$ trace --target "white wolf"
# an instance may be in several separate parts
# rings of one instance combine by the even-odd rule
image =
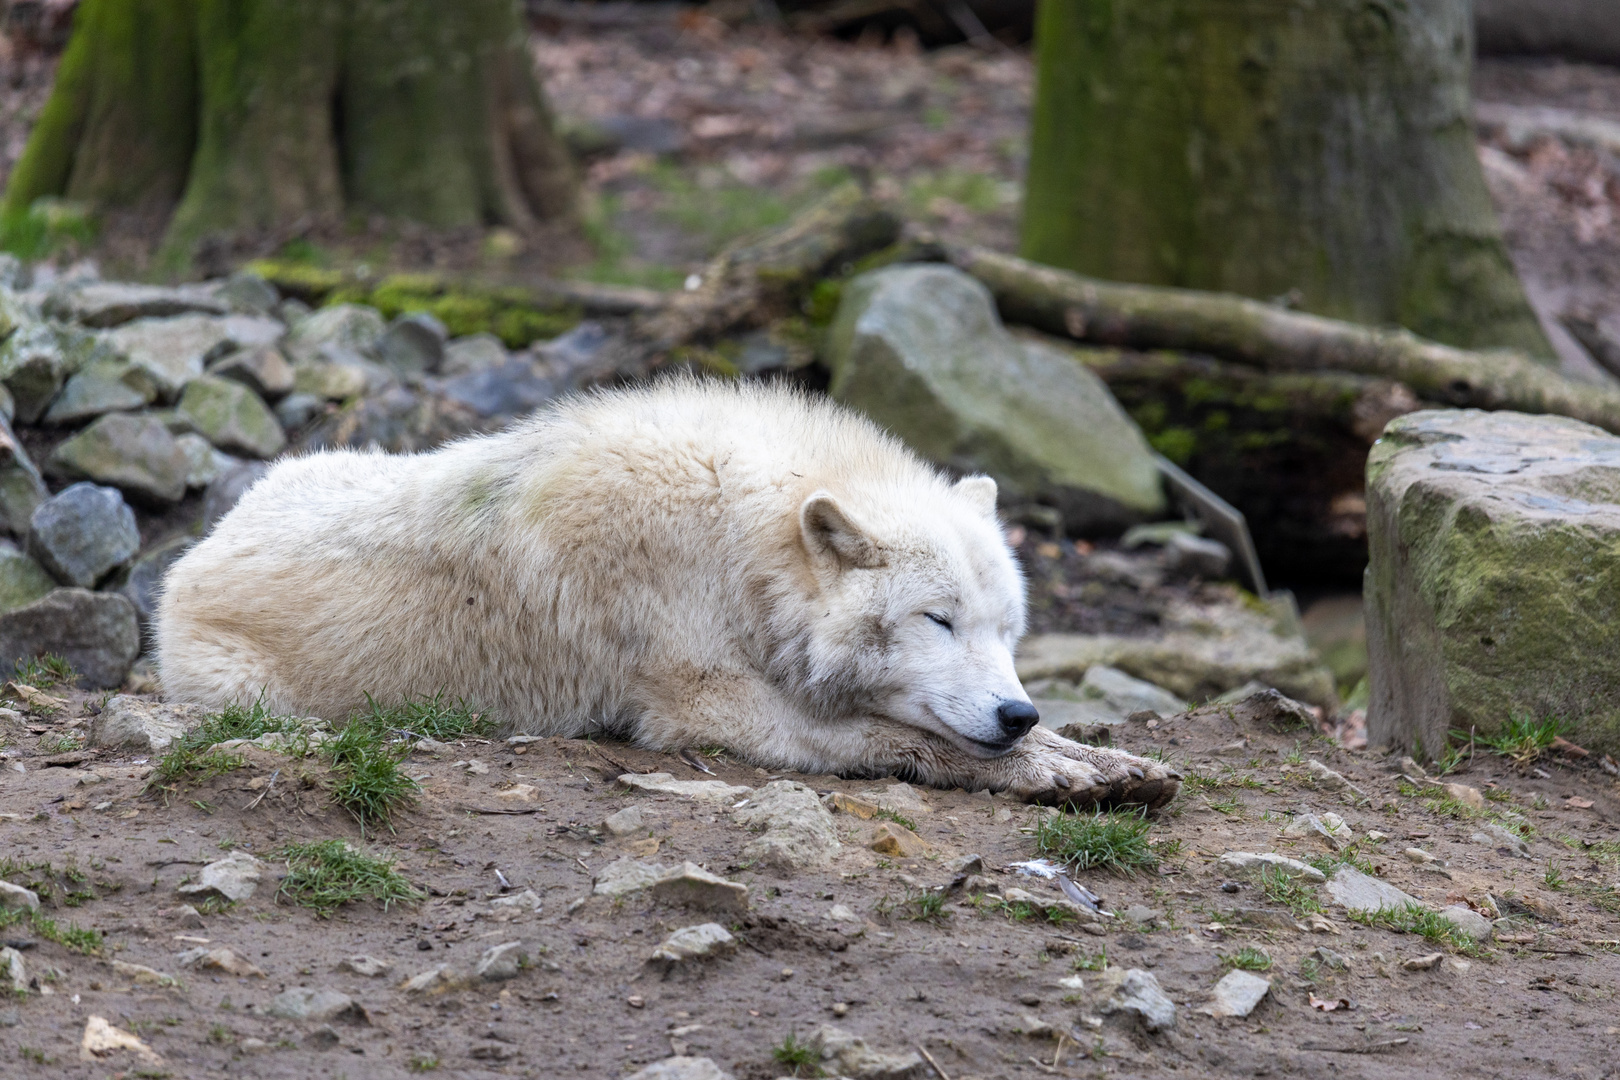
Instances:
[[[982,476],[951,482],[863,417],[790,389],[670,379],[647,388],[579,396],[501,434],[464,439],[420,456],[338,451],[281,461],[168,575],[157,621],[160,678],[169,697],[215,705],[264,697],[271,710],[342,719],[369,694],[382,701],[441,691],[484,705],[515,731],[573,736],[609,731],[656,749],[721,745],[756,765],[814,773],[897,774],[935,785],[1004,790],[1044,802],[1164,804],[1181,778],[1161,763],[1067,740],[1044,728],[1015,674],[1012,652],[1025,627],[1025,586],[995,517],[995,482]]]

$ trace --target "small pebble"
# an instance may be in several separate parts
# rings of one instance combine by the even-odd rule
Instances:
[[[430,951],[433,947],[432,943],[426,939],[419,939],[416,944],[417,951]]]
[[[1030,1007],[1038,1006],[1041,1002],[1040,998],[1037,994],[1027,993],[1020,996],[1018,1000],[1024,1005]]]
[[[1443,958],[1443,953],[1434,953],[1427,955],[1408,959],[1402,962],[1402,967],[1409,971],[1422,971],[1429,970],[1438,965]]]
[[[1231,894],[1239,892],[1242,887],[1240,883],[1233,881],[1227,881],[1222,883],[1221,888],[1222,892]]]
[[[793,968],[789,967],[784,967],[779,974],[783,980],[791,979],[795,973]]]
[[[630,1007],[638,1009],[644,1007],[645,1001],[643,997],[638,995],[632,995],[627,998],[626,1002]]]
[[[833,1015],[841,1017],[847,1015],[850,1007],[846,1002],[835,1002],[832,1007]]]

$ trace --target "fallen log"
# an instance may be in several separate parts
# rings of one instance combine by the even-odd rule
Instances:
[[[1272,371],[1340,371],[1392,380],[1404,384],[1421,398],[1454,406],[1564,415],[1620,434],[1620,389],[1568,380],[1551,368],[1514,353],[1468,351],[1428,341],[1403,330],[1369,327],[1289,310],[1235,295],[1100,281],[976,247],[945,245],[947,259],[989,287],[1005,320],[1083,341],[1141,349],[1172,349],[1203,354]]]

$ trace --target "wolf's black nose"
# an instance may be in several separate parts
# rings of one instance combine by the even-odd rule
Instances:
[[[1036,708],[1028,702],[1010,701],[1002,701],[997,709],[997,718],[1008,738],[1017,738],[1022,736],[1039,722],[1039,714]]]

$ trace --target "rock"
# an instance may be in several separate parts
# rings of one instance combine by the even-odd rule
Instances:
[[[48,497],[49,493],[38,471],[12,430],[8,422],[0,421],[0,527],[18,537],[26,537],[34,510]]]
[[[419,312],[397,316],[376,343],[376,350],[379,360],[401,376],[409,375],[430,374],[438,371],[445,357],[448,334],[442,322],[430,314]]]
[[[375,309],[355,304],[336,304],[319,309],[293,326],[286,338],[284,347],[289,357],[295,362],[318,359],[324,350],[329,354],[332,348],[352,352],[362,356],[373,355],[377,345],[387,328],[382,317]]]
[[[200,948],[185,951],[176,957],[177,965],[183,967],[193,966],[203,971],[218,971],[240,977],[266,977],[265,973],[251,962],[230,948],[223,947],[214,949]]]
[[[175,441],[185,455],[187,462],[186,485],[189,490],[205,489],[214,479],[239,463],[240,459],[219,451],[202,435],[188,432],[176,436]]]
[[[1438,914],[1453,926],[1460,934],[1474,940],[1482,940],[1489,937],[1493,929],[1493,922],[1485,916],[1464,905],[1452,905],[1439,909]]]
[[[210,713],[206,706],[186,703],[170,703],[126,695],[116,695],[109,699],[91,725],[89,740],[90,746],[127,747],[146,752],[163,753],[176,741],[199,726]]]
[[[20,326],[0,343],[0,383],[4,383],[13,400],[15,422],[32,424],[38,421],[61,390],[65,381],[77,366],[65,345],[63,332],[49,324],[29,322]]]
[[[170,914],[178,926],[184,929],[205,929],[205,923],[197,909],[190,904],[182,904],[171,910]]]
[[[95,328],[110,328],[142,318],[158,318],[191,313],[225,315],[230,309],[227,302],[203,288],[195,286],[166,287],[134,283],[97,281],[51,292],[43,306],[44,313],[51,317]]]
[[[232,850],[226,857],[203,866],[196,881],[179,886],[178,891],[187,896],[217,896],[232,902],[245,900],[253,895],[267,868],[261,861],[243,850]]]
[[[1249,1015],[1269,991],[1271,985],[1269,980],[1247,971],[1235,968],[1220,979],[1213,989],[1211,1003],[1203,1011],[1212,1016],[1242,1018]]]
[[[1351,783],[1341,774],[1329,768],[1318,760],[1310,759],[1306,763],[1311,785],[1320,790],[1331,792],[1348,792],[1359,798],[1367,798],[1366,793]]]
[[[690,1057],[678,1055],[650,1064],[631,1075],[625,1080],[733,1080],[733,1075],[721,1069],[712,1059],[704,1057]]]
[[[168,318],[146,318],[135,320],[106,333],[103,340],[120,356],[148,374],[156,387],[159,399],[167,402],[175,400],[189,381],[202,375],[208,361],[227,352],[236,345],[228,328],[226,319],[203,315],[181,315]]]
[[[640,806],[628,806],[607,817],[604,822],[605,828],[615,836],[633,835],[643,830],[645,826],[645,816]]]
[[[1524,839],[1500,825],[1493,823],[1480,824],[1477,831],[1471,835],[1471,841],[1495,848],[1506,848],[1510,854],[1524,858],[1532,858],[1529,845]]]
[[[224,472],[210,482],[205,492],[202,522],[203,530],[205,534],[232,509],[243,494],[269,471],[269,465],[261,461],[246,461]]]
[[[392,968],[392,964],[388,961],[362,954],[343,958],[334,966],[338,970],[347,971],[368,978],[374,978],[386,975]]]
[[[91,1015],[87,1019],[81,1040],[79,1058],[85,1062],[100,1062],[121,1051],[132,1053],[136,1058],[150,1065],[161,1065],[164,1059],[135,1035],[113,1026],[101,1016]]]
[[[341,1043],[341,1037],[335,1029],[329,1025],[322,1025],[309,1032],[301,1041],[303,1045],[312,1050],[321,1051],[329,1050]]]
[[[304,392],[294,392],[281,399],[275,406],[274,411],[278,420],[286,431],[297,432],[325,414],[327,407],[326,399],[315,394]]]
[[[107,413],[140,409],[151,403],[157,397],[157,385],[148,372],[123,360],[110,359],[94,362],[70,377],[43,417],[44,424],[73,425]]]
[[[593,894],[617,898],[633,892],[649,888],[665,874],[670,872],[670,868],[658,864],[644,863],[628,855],[606,865],[596,875],[593,882]]]
[[[335,363],[320,361],[301,361],[293,365],[295,393],[314,397],[323,401],[345,401],[362,396],[372,387],[375,378],[365,365],[358,363]]]
[[[380,449],[390,453],[410,453],[434,448],[453,438],[482,429],[479,417],[465,406],[436,393],[412,390],[397,385],[347,404],[342,409],[330,412],[301,438],[300,450],[341,448]]]
[[[271,458],[285,446],[285,435],[275,416],[258,395],[241,383],[206,375],[193,380],[187,385],[177,409],[190,420],[198,432],[220,449],[260,458]]]
[[[1333,707],[1338,703],[1332,676],[1284,613],[1233,605],[1172,605],[1161,618],[1162,629],[1154,636],[1128,637],[1105,634],[1036,634],[1025,638],[1019,645],[1016,661],[1017,674],[1025,683],[1046,678],[1080,680],[1091,667],[1104,664],[1165,689],[1185,700],[1206,700],[1255,680],[1311,704]]]
[[[448,379],[440,385],[440,390],[446,398],[466,407],[481,417],[520,416],[531,412],[559,396],[563,389],[541,373],[532,361],[519,354],[502,364]]]
[[[1485,806],[1485,800],[1482,792],[1478,789],[1471,786],[1455,783],[1441,783],[1436,785],[1445,796],[1473,809],[1482,810]]]
[[[830,811],[848,813],[863,819],[871,819],[883,809],[877,802],[849,793],[833,790],[823,797],[823,803]]]
[[[141,635],[133,606],[122,596],[73,588],[58,588],[30,605],[0,615],[0,665],[10,666],[17,660],[53,653],[66,659],[81,676],[81,686],[87,689],[106,689],[120,686],[139,652]]]
[[[604,357],[606,347],[613,338],[605,326],[598,322],[586,320],[548,342],[532,344],[531,349],[543,365],[546,372],[553,380],[572,391],[585,388],[594,376],[605,374],[598,362]]]
[[[1283,837],[1293,839],[1310,839],[1330,850],[1337,851],[1353,839],[1353,833],[1340,816],[1332,813],[1320,815],[1306,813],[1296,816],[1282,832]]]
[[[322,1023],[337,1020],[360,1021],[365,1019],[365,1011],[346,994],[327,988],[294,987],[276,995],[264,1009],[268,1015],[283,1019]]]
[[[1040,725],[1056,730],[1075,725],[1081,728],[1097,724],[1118,725],[1137,712],[1150,712],[1162,716],[1170,716],[1184,711],[1190,706],[1175,695],[1149,682],[1135,678],[1116,668],[1100,664],[1087,668],[1078,686],[1063,680],[1045,680],[1031,686],[1029,692],[1040,713]]]
[[[39,505],[31,520],[28,541],[29,554],[60,582],[89,588],[130,558],[139,548],[139,535],[134,515],[117,490],[88,483],[75,483]]]
[[[9,946],[0,949],[0,979],[9,984],[8,989],[14,994],[19,995],[26,994],[28,987],[28,976],[24,959],[16,948]]]
[[[270,315],[276,308],[280,300],[276,287],[258,275],[247,271],[238,271],[227,278],[210,284],[206,287],[209,295],[222,302],[233,312],[262,315]]]
[[[35,911],[39,909],[40,902],[36,893],[24,887],[0,880],[0,909],[19,911]]]
[[[509,803],[531,804],[539,802],[540,794],[539,789],[533,785],[524,783],[518,783],[509,788],[498,791],[495,796],[496,800]]]
[[[1176,1025],[1176,1006],[1163,992],[1152,973],[1139,969],[1126,970],[1107,998],[1100,1003],[1098,1010],[1102,1015],[1122,1014],[1134,1017],[1149,1034],[1172,1028]]]
[[[1126,907],[1118,913],[1121,918],[1127,922],[1143,926],[1152,925],[1159,917],[1159,912],[1145,905],[1133,904]]]
[[[1043,504],[1059,508],[1068,532],[1082,534],[1115,529],[1158,514],[1165,505],[1159,474],[1147,442],[1098,377],[1070,352],[1050,345],[1014,338],[1001,326],[989,289],[960,270],[935,263],[893,266],[863,274],[847,284],[827,341],[832,396],[872,417],[926,457],[961,471],[987,473],[996,480],[1003,505]]]
[[[619,782],[635,789],[651,793],[674,794],[693,799],[697,801],[730,804],[753,794],[753,788],[731,785],[718,781],[689,781],[675,780],[671,774],[665,773],[634,774],[630,773],[618,777]]]
[[[542,907],[541,897],[531,889],[526,889],[519,893],[503,896],[490,901],[490,907],[497,912],[508,912],[515,915],[525,912],[539,912]]]
[[[729,881],[686,861],[682,866],[660,877],[650,888],[651,896],[660,901],[705,910],[741,915],[747,912],[747,885]]]
[[[178,980],[171,976],[147,966],[114,959],[112,965],[114,975],[122,979],[126,979],[137,985],[165,987],[178,985]]]
[[[788,872],[827,866],[840,848],[831,814],[821,803],[815,791],[796,781],[780,780],[771,782],[756,790],[747,805],[735,812],[736,821],[747,827],[764,829],[763,834],[744,847],[742,857]]]
[[[932,809],[923,799],[917,789],[904,782],[896,782],[883,789],[868,789],[858,793],[860,798],[876,804],[882,810],[908,817],[931,813]]]
[[[1051,915],[1054,910],[1064,912],[1083,923],[1095,923],[1100,921],[1100,916],[1095,912],[1065,897],[1051,893],[1034,894],[1020,888],[1008,887],[1001,890],[1001,900],[1010,905],[1016,904],[1027,906],[1031,914],[1039,918],[1063,917]]]
[[[47,473],[73,480],[86,480],[115,487],[137,502],[160,507],[177,501],[184,496],[191,462],[163,422],[148,414],[114,413],[100,417],[81,432],[56,447],[46,462]]]
[[[652,960],[672,964],[688,960],[711,958],[735,952],[737,947],[736,939],[722,926],[716,923],[707,923],[678,929],[666,937],[652,953]]]
[[[467,979],[449,965],[441,965],[418,974],[400,984],[399,989],[408,995],[435,996],[467,985]]]
[[[1340,867],[1327,884],[1328,892],[1334,901],[1352,912],[1374,912],[1385,909],[1397,909],[1410,905],[1424,906],[1420,901],[1394,886],[1349,867]]]
[[[477,373],[504,365],[509,357],[502,341],[493,334],[479,333],[451,341],[445,346],[443,359],[438,371],[447,378]]]
[[[1405,971],[1423,971],[1430,970],[1437,966],[1444,957],[1443,953],[1436,952],[1422,956],[1407,959],[1401,962],[1401,966]]]
[[[885,856],[913,858],[920,857],[931,850],[931,846],[911,830],[895,822],[885,821],[878,824],[866,844],[869,849]]]
[[[1620,753],[1620,669],[1611,660],[1620,653],[1620,619],[1611,617],[1620,551],[1620,438],[1568,418],[1471,410],[1419,411],[1392,421],[1369,455],[1367,495],[1369,554],[1366,600],[1371,696],[1367,718],[1368,740],[1432,756],[1444,752],[1451,728],[1495,735],[1512,716],[1559,716],[1568,724],[1564,737],[1594,752]]]
[[[1218,581],[1228,576],[1233,554],[1226,545],[1215,540],[1178,532],[1170,536],[1164,546],[1166,568],[1173,574]]]
[[[0,541],[0,613],[15,610],[41,598],[56,587],[56,582],[39,563],[8,542]]]
[[[293,368],[275,345],[262,345],[254,348],[239,350],[222,357],[208,367],[208,375],[241,383],[266,401],[275,401],[292,392],[295,378]]]
[[[1215,864],[1215,871],[1229,877],[1257,878],[1263,870],[1281,874],[1291,879],[1319,884],[1328,880],[1320,870],[1305,863],[1274,853],[1229,852],[1222,855]]]
[[[917,1052],[894,1053],[874,1050],[863,1039],[832,1025],[823,1025],[810,1039],[810,1045],[819,1051],[824,1073],[861,1080],[906,1080],[921,1076],[925,1064]]]

